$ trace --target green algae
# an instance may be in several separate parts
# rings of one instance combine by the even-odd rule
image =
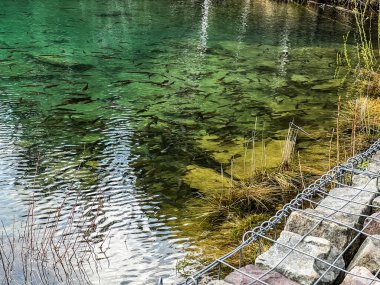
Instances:
[[[81,141],[84,143],[95,143],[99,141],[100,141],[101,137],[102,136],[98,133],[90,133],[88,134],[87,134],[81,138]]]
[[[96,170],[98,168],[99,164],[97,161],[86,161],[84,165],[89,167],[93,169],[94,170]]]
[[[191,165],[187,167],[186,175],[185,173],[184,178],[184,182],[190,187],[199,191],[206,194],[217,193],[222,192],[224,187],[230,187],[231,185],[230,180],[214,170],[207,168]]]
[[[282,160],[282,155],[283,149],[285,142],[280,140],[271,140],[268,142],[263,142],[255,143],[253,151],[248,144],[247,150],[243,149],[244,153],[241,152],[239,156],[232,161],[230,166],[226,170],[227,173],[241,180],[247,179],[251,178],[256,170],[261,169],[268,169],[275,168],[279,166]]]
[[[290,79],[291,79],[291,81],[298,83],[307,83],[312,81],[309,76],[300,74],[293,74]]]
[[[244,148],[244,139],[241,138],[230,141],[225,142],[215,135],[209,135],[203,136],[198,141],[200,147],[206,151],[211,154],[214,159],[221,164],[228,164],[233,157],[237,155],[241,155]]]
[[[255,141],[253,145],[249,140],[242,138],[237,138],[231,141],[225,142],[216,136],[204,136],[199,140],[198,140],[200,147],[210,154],[211,154],[214,159],[222,165],[224,165],[225,171],[227,173],[238,179],[245,179],[250,178],[255,170],[257,169],[278,167],[281,162],[283,147],[285,143],[283,140],[279,140]]]
[[[27,140],[21,140],[17,142],[17,145],[23,148],[29,148],[35,144],[31,141]]]
[[[327,91],[336,89],[341,86],[342,82],[342,81],[338,79],[333,79],[335,80],[330,80],[321,84],[318,84],[311,87],[312,90],[323,91]]]

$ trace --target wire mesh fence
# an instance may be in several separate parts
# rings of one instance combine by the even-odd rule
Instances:
[[[351,158],[345,163],[337,166],[330,170],[306,188],[267,221],[247,232],[243,236],[241,244],[234,249],[186,279],[177,285],[207,284],[212,280],[218,280],[224,277],[225,272],[233,272],[234,276],[240,278],[239,284],[282,284],[272,280],[280,277],[287,282],[283,284],[340,284],[344,278],[350,277],[363,282],[354,284],[365,284],[380,285],[379,277],[380,273],[380,261],[370,263],[370,268],[366,271],[352,270],[351,266],[363,244],[372,242],[380,245],[380,235],[374,235],[371,231],[374,223],[380,227],[380,216],[371,214],[380,211],[379,206],[371,202],[379,195],[380,155],[375,155],[380,149],[380,139],[365,151]],[[380,260],[380,246],[375,254]],[[251,263],[247,268],[247,259],[255,263],[254,267]],[[162,277],[157,284],[164,284]],[[321,253],[325,248],[329,250]],[[240,260],[237,265],[236,259]],[[249,256],[255,258],[245,258]],[[284,227],[283,231],[279,230]]]

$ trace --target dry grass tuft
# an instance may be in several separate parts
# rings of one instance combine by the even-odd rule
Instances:
[[[348,101],[342,114],[342,123],[344,122],[346,126],[352,125],[352,121],[355,121],[354,127],[359,131],[367,131],[371,130],[379,125],[380,119],[380,98],[360,97],[360,98],[353,100]]]
[[[345,133],[345,136],[350,142],[349,146],[351,155],[354,155],[357,151],[366,147],[372,141],[377,138],[380,126],[380,98],[370,97],[366,96],[364,97],[360,97],[356,99],[347,101],[342,108],[341,119],[341,126]]]
[[[253,185],[251,186],[242,184],[244,185],[237,186],[223,190],[220,194],[212,194],[204,197],[204,207],[202,207],[202,213],[199,217],[210,222],[222,222],[237,216],[241,216],[245,213],[256,212],[263,212],[272,209],[280,200],[281,196],[279,190],[268,187],[259,185]]]
[[[375,71],[369,70],[363,68],[357,71],[357,76],[358,80],[356,82],[355,90],[357,94],[362,97],[379,97],[380,93],[380,73]]]
[[[296,189],[298,185],[292,176],[276,171],[271,171],[267,169],[265,170],[256,171],[254,177],[249,181],[235,181],[232,187],[208,194],[203,197],[204,201],[204,205],[202,208],[202,213],[199,217],[209,222],[223,222],[238,217],[242,217],[251,213],[261,213],[274,211],[286,198],[288,193]]]
[[[291,166],[292,162],[292,159],[294,154],[297,136],[298,134],[298,130],[292,122],[289,126],[287,137],[285,139],[285,145],[283,149],[282,156],[282,161],[280,165],[280,169],[283,170],[289,170]]]

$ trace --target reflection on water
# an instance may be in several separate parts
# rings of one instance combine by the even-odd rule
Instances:
[[[20,199],[18,195],[23,195],[19,192],[22,188],[18,186],[23,176],[23,169],[26,163],[25,158],[25,152],[17,145],[22,135],[22,127],[17,117],[13,114],[12,105],[13,104],[1,101],[0,105],[0,173],[1,177],[0,182],[0,187],[1,191],[0,200],[2,207],[0,207],[0,215],[3,222],[6,227],[12,224],[14,216],[17,215],[20,208],[18,201]]]
[[[136,0],[116,1],[75,0],[63,1],[23,0],[19,1],[3,0],[0,15],[0,185],[1,218],[9,227],[14,217],[25,216],[33,196],[37,198],[35,215],[41,224],[65,201],[63,215],[66,219],[75,203],[88,218],[92,226],[91,239],[97,248],[107,240],[107,259],[101,259],[99,272],[91,276],[93,284],[153,284],[159,275],[175,280],[175,262],[184,256],[186,249],[194,247],[193,237],[200,234],[191,227],[187,205],[196,195],[196,190],[187,185],[184,178],[190,165],[219,170],[221,162],[210,154],[216,150],[199,142],[210,139],[219,151],[231,142],[250,136],[256,117],[260,126],[265,125],[268,142],[282,137],[291,119],[307,130],[328,131],[334,122],[330,121],[340,87],[339,82],[333,78],[336,54],[341,46],[342,34],[350,30],[350,19],[320,11],[265,0],[213,1]]]
[[[100,161],[98,169],[100,180],[97,185],[102,194],[104,201],[99,219],[96,224],[98,228],[95,234],[104,233],[110,228],[109,236],[111,242],[107,251],[107,257],[112,263],[104,269],[104,275],[102,282],[133,284],[149,283],[158,278],[158,273],[168,275],[172,273],[174,261],[182,256],[181,252],[186,240],[177,237],[175,228],[166,226],[166,221],[176,217],[159,213],[159,204],[157,197],[136,189],[135,184],[136,177],[133,168],[128,165],[130,161],[133,130],[127,119],[112,118],[103,132],[102,130],[104,148],[99,157]]]
[[[210,7],[210,0],[204,0],[204,2],[202,6],[202,17],[201,24],[200,39],[199,48],[202,54],[203,53],[205,52],[207,48],[208,30],[209,13]]]

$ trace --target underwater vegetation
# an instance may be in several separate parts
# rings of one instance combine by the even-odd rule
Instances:
[[[243,232],[266,219],[310,180],[336,162],[336,112],[340,105],[339,141],[344,138],[342,129],[352,125],[349,118],[363,118],[354,130],[365,128],[370,134],[374,130],[365,126],[375,121],[372,104],[366,109],[367,100],[350,101],[346,94],[356,76],[353,72],[354,60],[346,61],[356,50],[356,41],[350,37],[345,41],[346,52],[342,51],[342,36],[353,30],[355,15],[345,16],[309,7],[270,1],[205,1],[211,5],[207,13],[204,1],[101,1],[85,0],[49,1],[33,0],[20,4],[5,0],[0,15],[0,162],[0,203],[10,206],[0,208],[1,219],[10,227],[14,218],[26,218],[33,194],[36,199],[34,215],[36,226],[55,223],[47,219],[68,195],[78,198],[66,200],[62,220],[70,219],[70,208],[86,215],[87,234],[93,246],[107,245],[107,258],[101,259],[98,273],[87,276],[92,281],[147,284],[155,282],[159,273],[175,281],[175,264],[189,252],[206,260],[225,252],[240,240]],[[369,79],[361,82],[374,94],[378,87]],[[79,230],[82,221],[79,216],[73,218],[72,229]],[[345,78],[335,76],[337,64]]]

